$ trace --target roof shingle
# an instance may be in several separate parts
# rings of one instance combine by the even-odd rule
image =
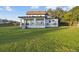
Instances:
[[[45,11],[29,11],[25,14],[30,15],[44,15],[48,13]]]

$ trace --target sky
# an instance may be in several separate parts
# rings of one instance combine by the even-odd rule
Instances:
[[[64,10],[69,10],[73,8],[75,6],[0,6],[0,18],[5,19],[17,21],[19,21],[18,15],[19,16],[25,16],[26,14],[26,12],[36,10],[45,11],[51,8],[52,10],[55,9],[57,8],[55,7],[60,7]]]

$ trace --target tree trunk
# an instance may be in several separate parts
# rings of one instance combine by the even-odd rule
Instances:
[[[72,26],[72,21],[69,21],[69,26]]]

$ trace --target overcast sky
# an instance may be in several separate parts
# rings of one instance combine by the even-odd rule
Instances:
[[[55,8],[59,6],[1,6],[0,7],[0,18],[5,18],[9,20],[14,20],[18,21],[18,19],[19,21],[18,16],[24,16],[25,15],[27,11],[36,10],[41,10],[45,11],[49,9],[49,8],[53,9],[57,9]],[[60,6],[63,10],[68,10],[73,8],[73,6]]]

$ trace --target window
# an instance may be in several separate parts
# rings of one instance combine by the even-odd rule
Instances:
[[[56,23],[53,23],[53,25],[56,25]]]
[[[51,23],[50,19],[49,22],[50,23]]]

